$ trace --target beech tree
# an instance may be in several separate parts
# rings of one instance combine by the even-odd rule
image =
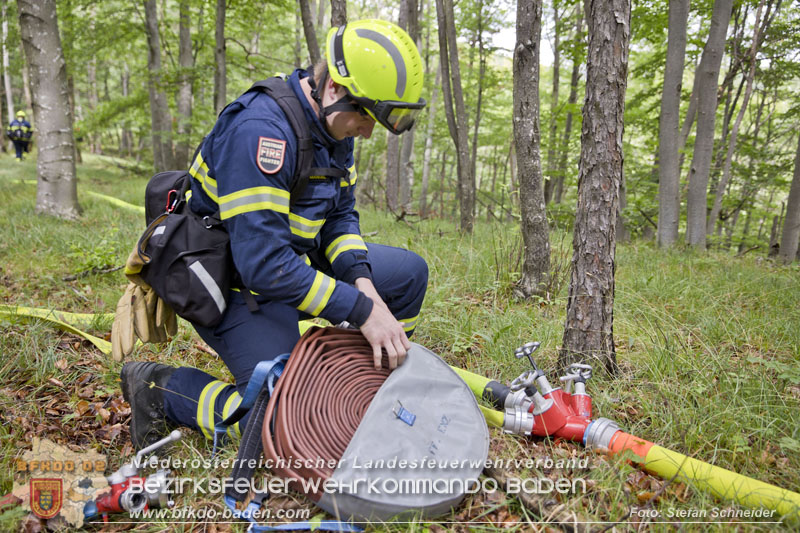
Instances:
[[[787,202],[787,207],[781,239],[779,256],[784,263],[791,263],[795,258],[798,251],[798,241],[800,238],[800,136],[798,136],[798,143],[794,163],[794,170],[793,177]]]
[[[708,183],[713,153],[716,119],[718,81],[726,34],[732,10],[733,0],[715,0],[709,34],[696,75],[697,105],[697,131],[690,173],[687,203],[687,222],[686,243],[698,248],[706,248],[706,220]]]
[[[522,276],[516,287],[516,292],[525,298],[544,294],[550,267],[550,255],[549,232],[545,207],[540,149],[539,98],[539,54],[542,7],[540,0],[518,0],[516,29],[517,35],[514,53],[514,137],[517,148],[517,162],[520,199],[521,229],[524,245]]]
[[[215,32],[215,48],[214,57],[215,61],[214,80],[214,107],[217,114],[227,105],[227,64],[225,34],[226,6],[226,0],[217,0],[216,5]]]
[[[669,19],[667,52],[659,124],[659,150],[658,154],[659,188],[658,244],[663,247],[672,246],[678,239],[680,212],[679,184],[680,178],[679,155],[679,116],[687,34],[687,25],[690,0],[674,0],[669,3]]]
[[[82,213],[77,198],[77,185],[75,168],[73,131],[70,110],[66,68],[59,32],[55,0],[17,0],[19,22],[24,50],[30,70],[30,77],[34,99],[33,109],[37,132],[38,146],[36,212],[75,220]]]
[[[457,187],[460,212],[460,230],[465,233],[472,233],[474,221],[475,189],[474,175],[471,171],[469,143],[467,127],[467,117],[464,102],[452,0],[436,0],[440,54],[442,73],[444,104],[449,131],[457,152],[457,164],[458,180]]]
[[[616,221],[619,204],[619,190],[623,168],[623,123],[627,77],[631,5],[629,0],[590,0],[586,3],[589,41],[587,56],[586,98],[584,102],[579,173],[579,187],[573,243],[572,269],[567,306],[567,315],[559,364],[562,368],[576,361],[597,360],[610,372],[616,372],[617,367],[613,335],[613,321]]]
[[[163,86],[161,62],[161,48],[158,24],[156,0],[146,0],[145,5],[145,28],[148,44],[148,85],[150,105],[153,154],[155,171],[160,172],[174,169],[171,134],[172,129],[171,116]]]

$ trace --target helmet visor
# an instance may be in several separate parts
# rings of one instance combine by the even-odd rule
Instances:
[[[400,134],[410,129],[413,125],[418,115],[427,103],[422,99],[415,103],[411,103],[400,101],[378,101],[363,97],[350,96],[354,101],[368,111],[376,121],[380,123],[391,132],[395,134]]]

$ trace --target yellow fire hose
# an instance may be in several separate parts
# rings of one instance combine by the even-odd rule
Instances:
[[[613,455],[628,451],[633,453],[632,459],[647,471],[664,479],[673,479],[688,482],[697,489],[707,492],[720,499],[733,501],[745,507],[753,509],[773,509],[779,516],[794,524],[800,524],[800,494],[757,480],[662,447],[645,440],[617,430],[612,436],[608,449]],[[484,377],[459,368],[451,367],[465,382],[479,399],[485,397],[487,391],[498,383]],[[487,422],[491,426],[500,428],[504,427],[505,413],[493,409],[481,407]]]
[[[800,523],[800,494],[724,469],[667,449],[621,431],[616,431],[612,437],[608,448],[611,453],[618,454],[627,450],[632,452],[634,461],[647,471],[664,479],[677,479],[686,482],[721,499],[731,500],[747,508],[764,508],[774,510],[783,518],[793,523]],[[0,305],[0,317],[12,321],[44,320],[59,328],[87,339],[106,355],[111,353],[111,343],[87,333],[75,326],[88,327],[99,317],[107,319],[113,318],[113,314],[72,313],[27,307]],[[482,398],[491,387],[506,387],[495,381],[459,368],[451,367],[463,379],[478,398]],[[500,428],[504,426],[505,413],[480,406],[488,425]],[[301,334],[313,324],[309,320],[298,323]]]

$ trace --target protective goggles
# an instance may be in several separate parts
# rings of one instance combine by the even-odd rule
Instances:
[[[383,101],[375,100],[365,97],[360,97],[354,96],[348,92],[348,98],[357,105],[362,115],[367,113],[391,132],[395,134],[400,134],[410,129],[413,125],[419,113],[426,106],[426,101],[421,98],[417,103],[411,103],[399,101]]]

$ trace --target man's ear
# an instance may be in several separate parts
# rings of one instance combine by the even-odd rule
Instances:
[[[337,100],[341,96],[343,96],[344,91],[343,86],[335,82],[332,78],[328,77],[326,84],[326,90],[330,90],[333,91],[333,95]]]

